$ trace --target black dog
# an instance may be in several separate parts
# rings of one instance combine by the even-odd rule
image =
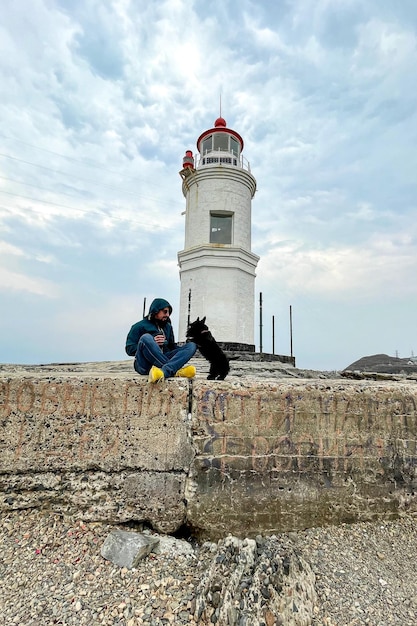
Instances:
[[[224,380],[230,369],[229,360],[212,335],[208,327],[205,323],[206,317],[198,319],[191,323],[186,333],[188,339],[196,343],[202,356],[210,362],[210,369],[207,379],[212,380]]]

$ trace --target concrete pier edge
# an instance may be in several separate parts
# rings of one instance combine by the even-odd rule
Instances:
[[[160,385],[148,385],[146,378],[125,371],[73,372],[41,367],[0,373],[0,510],[41,507],[86,519],[98,519],[113,522],[146,521],[159,532],[174,533],[186,523],[198,537],[217,539],[231,534],[242,537],[271,534],[315,526],[376,519],[387,519],[416,511],[417,384],[416,380],[384,381],[335,379],[232,376],[224,381],[171,379]]]

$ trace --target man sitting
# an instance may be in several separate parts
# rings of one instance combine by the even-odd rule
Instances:
[[[134,364],[135,371],[142,375],[149,374],[149,382],[155,383],[170,377],[179,376],[189,378],[194,378],[196,372],[195,367],[191,365],[184,367],[196,352],[197,347],[194,342],[188,342],[182,346],[176,345],[170,318],[172,307],[166,299],[158,298],[151,303],[148,315],[132,326],[127,336],[125,349],[127,354],[135,357]]]

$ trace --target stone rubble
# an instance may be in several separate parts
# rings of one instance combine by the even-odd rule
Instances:
[[[212,561],[196,591],[196,616],[200,623],[216,623],[228,626],[263,626],[267,624],[282,626],[289,624],[296,626],[309,626],[313,609],[317,601],[314,584],[315,578],[310,566],[281,538],[274,536],[266,538],[260,536],[255,539],[240,540],[230,536],[217,544],[203,544],[202,555],[208,550],[213,553]]]
[[[416,626],[417,618],[417,524],[415,519],[408,517],[395,520],[316,528],[269,537],[240,540],[230,536],[218,542],[199,545],[192,541],[177,543],[178,539],[166,537],[163,554],[152,553],[131,569],[117,566],[102,557],[100,552],[105,539],[115,528],[103,523],[74,521],[46,511],[32,509],[0,514],[0,626],[7,626],[160,626],[164,625],[235,626],[294,626],[300,624],[315,626]],[[119,530],[132,531],[138,528],[121,525]]]
[[[159,538],[144,535],[136,532],[125,531],[117,529],[108,535],[105,540],[101,549],[101,555],[108,560],[117,565],[131,569],[137,566],[139,562],[151,553],[159,543]]]

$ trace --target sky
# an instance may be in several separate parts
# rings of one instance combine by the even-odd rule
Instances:
[[[272,353],[272,319],[274,319],[274,353],[290,355],[290,306],[292,315],[292,347],[298,368],[340,371],[362,356],[380,353],[403,357],[417,354],[417,3],[413,0],[152,0],[17,0],[3,3],[0,30],[0,362],[28,364],[124,360],[125,339],[131,325],[142,318],[144,298],[165,297],[174,307],[172,322],[177,333],[180,285],[177,253],[184,248],[184,200],[179,173],[186,148],[195,151],[198,136],[213,125],[220,112],[229,126],[244,138],[244,154],[258,183],[252,205],[252,252],[260,256],[255,283],[255,340],[259,351],[259,293],[263,301],[262,351]]]

